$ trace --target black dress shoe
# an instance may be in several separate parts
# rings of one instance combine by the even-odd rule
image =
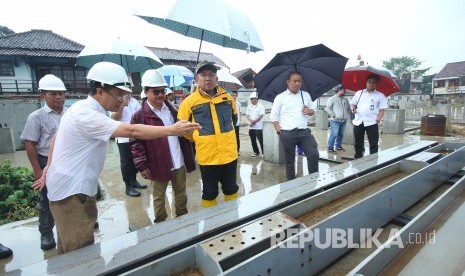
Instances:
[[[2,259],[10,257],[13,253],[11,249],[2,245],[1,243],[0,245],[0,259]]]
[[[48,250],[52,249],[56,247],[56,243],[52,232],[41,236],[41,249],[44,250]]]
[[[131,184],[127,184],[126,182],[126,195],[133,197],[138,197],[142,194],[133,188],[135,187],[133,187],[131,182]]]
[[[141,184],[136,180],[132,180],[132,186],[135,188],[139,189],[143,189],[147,188],[147,185],[143,185]]]

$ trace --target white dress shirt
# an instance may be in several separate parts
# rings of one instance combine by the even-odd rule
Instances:
[[[387,108],[387,104],[386,97],[380,92],[376,90],[369,92],[366,89],[357,91],[351,101],[351,105],[357,105],[354,121],[353,119],[353,125],[358,126],[363,123],[365,127],[368,126],[377,124],[376,120],[378,116],[380,111]]]
[[[178,169],[185,165],[184,161],[180,146],[179,139],[177,136],[168,136],[167,138],[168,140],[173,166],[172,170]],[[147,100],[147,103],[152,111],[163,121],[164,126],[168,126],[173,125],[175,121],[168,107],[163,103],[161,110],[154,108]]]
[[[130,122],[134,113],[141,108],[141,105],[135,98],[131,97],[128,106],[123,107],[123,111],[121,117],[118,121],[125,123],[130,124]],[[125,137],[118,137],[115,139],[117,143],[129,143],[129,138]]]
[[[58,114],[45,104],[43,107],[33,112],[29,115],[22,133],[20,138],[24,143],[26,140],[30,141],[37,142],[36,148],[38,154],[44,156],[48,156],[50,144],[53,137],[58,129],[62,116],[67,109],[64,105],[61,114]]]
[[[288,90],[281,93],[275,97],[271,111],[270,118],[272,122],[278,122],[282,130],[292,130],[296,128],[303,129],[308,129],[307,124],[309,116],[303,114],[304,105],[312,109],[313,109],[313,102],[309,93],[305,91],[300,91],[295,94]]]
[[[263,105],[259,103],[255,104],[257,105],[250,104],[247,108],[247,113],[245,114],[249,116],[251,120],[255,120],[259,118],[260,116],[264,116],[265,114],[265,109]],[[263,118],[260,121],[256,122],[253,126],[249,126],[249,129],[262,130],[263,128],[262,124]]]
[[[48,191],[48,198],[52,201],[56,201],[61,200],[75,194],[85,194],[89,196],[94,196],[97,192],[98,178],[103,168],[107,152],[109,139],[113,133],[121,123],[108,117],[103,107],[92,97],[88,96],[87,100],[82,100],[73,104],[62,117],[55,141],[53,152],[52,161],[46,176],[46,184]]]

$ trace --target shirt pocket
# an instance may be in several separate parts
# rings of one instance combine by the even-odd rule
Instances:
[[[192,107],[192,111],[193,117],[196,123],[200,124],[201,128],[202,127],[199,131],[199,136],[213,135],[215,133],[210,105],[209,103],[203,103]]]
[[[233,130],[233,126],[232,121],[233,111],[231,103],[225,101],[217,104],[216,103],[215,107],[217,114],[221,133],[225,133]]]

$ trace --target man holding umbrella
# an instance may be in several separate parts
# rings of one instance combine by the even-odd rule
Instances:
[[[298,72],[293,72],[288,76],[287,85],[288,89],[275,97],[273,104],[270,117],[277,132],[284,150],[286,165],[286,179],[291,180],[295,178],[295,150],[296,146],[300,146],[305,154],[307,161],[309,175],[310,174],[318,171],[318,162],[319,154],[316,141],[307,125],[308,117],[316,112],[311,108],[312,100],[309,92],[301,91],[302,83],[302,75]]]
[[[355,115],[353,122],[355,158],[356,159],[363,157],[364,145],[364,136],[366,131],[369,143],[370,155],[378,152],[379,129],[378,126],[382,119],[384,114],[384,109],[388,108],[386,98],[383,93],[376,90],[377,85],[379,81],[379,77],[376,75],[369,75],[366,81],[366,89],[363,89],[356,92],[351,102],[351,110]]]

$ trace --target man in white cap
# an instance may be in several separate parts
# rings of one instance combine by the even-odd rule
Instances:
[[[118,111],[130,92],[131,94],[130,83],[124,68],[116,64],[108,62],[99,62],[89,70],[87,78],[91,83],[91,91],[87,99],[77,102],[70,107],[63,117],[57,132],[51,143],[48,163],[44,169],[42,177],[33,184],[33,188],[41,190],[47,185],[50,208],[56,223],[58,235],[57,246],[59,255],[94,243],[94,227],[97,217],[97,209],[95,196],[97,192],[98,179],[104,164],[110,137],[125,137],[149,140],[166,136],[180,136],[191,135],[194,129],[199,129],[200,125],[182,121],[167,127],[160,127],[135,124],[126,124],[112,119],[107,116],[107,111]]]
[[[34,180],[39,179],[42,175],[42,171],[47,164],[51,140],[55,134],[59,126],[62,116],[66,110],[64,106],[65,98],[64,93],[66,89],[62,80],[51,74],[43,76],[39,81],[38,86],[42,99],[45,103],[43,107],[33,112],[29,115],[20,138],[25,143],[26,152],[34,173]],[[41,234],[41,249],[45,251],[56,247],[56,243],[54,238],[53,229],[55,222],[49,207],[49,201],[47,197],[47,189],[45,188],[40,192],[39,211],[39,231]]]
[[[118,146],[120,157],[120,166],[123,180],[125,184],[125,191],[126,195],[133,197],[138,197],[142,194],[136,189],[143,189],[147,188],[147,185],[144,185],[138,182],[136,178],[138,172],[134,164],[133,158],[130,147],[129,142],[129,138],[125,137],[116,137],[115,140]],[[127,97],[129,98],[123,99],[123,103],[118,111],[111,113],[111,118],[118,121],[125,123],[130,123],[132,117],[135,112],[141,108],[141,104],[135,99],[131,96]]]
[[[246,117],[249,122],[249,136],[251,140],[253,151],[252,158],[260,155],[259,149],[257,145],[257,138],[260,144],[261,152],[263,156],[263,125],[262,120],[265,113],[265,109],[263,105],[258,102],[258,97],[256,92],[252,92],[249,97],[251,102],[251,104],[247,106]]]
[[[172,89],[168,88],[166,88],[166,96],[167,102],[168,100],[170,104],[177,109],[178,107],[178,105],[176,104],[174,91]]]

